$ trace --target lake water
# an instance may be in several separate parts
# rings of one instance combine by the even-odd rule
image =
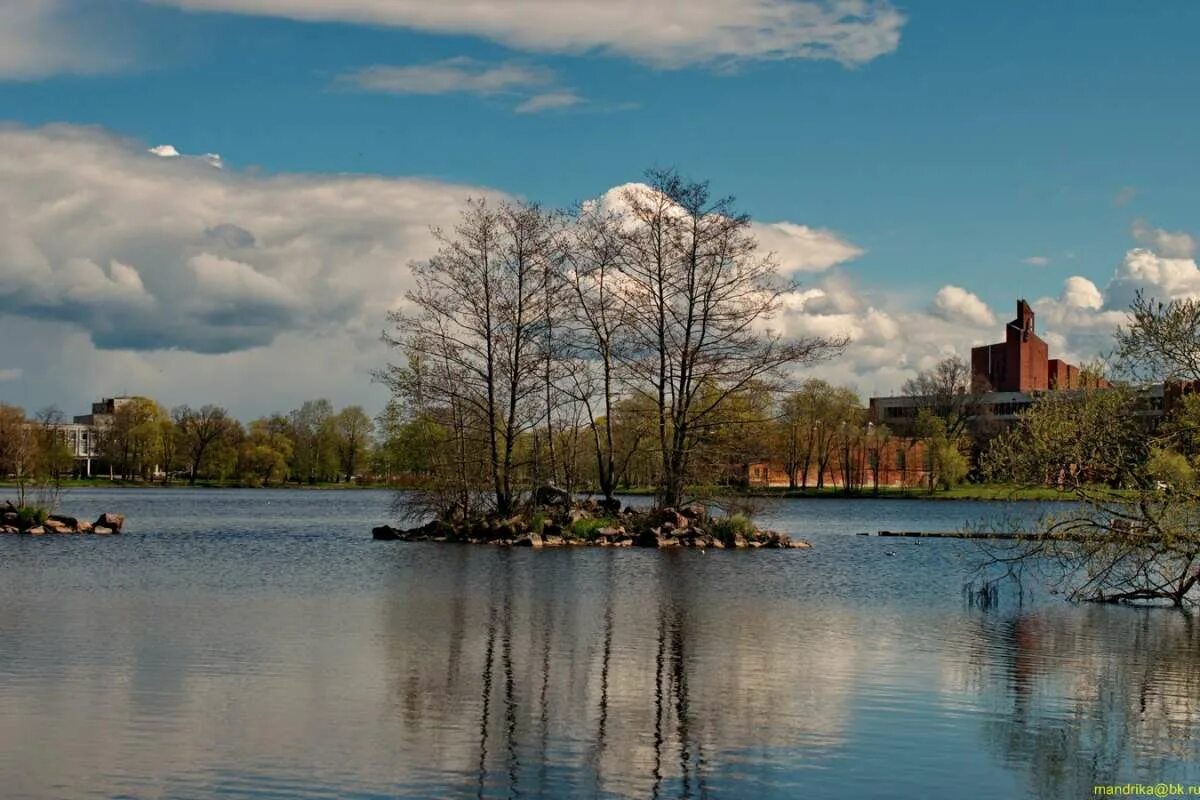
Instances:
[[[944,530],[1011,509],[979,502],[785,500],[763,510],[768,525],[811,540],[813,550],[709,553],[595,549],[532,550],[370,541],[369,527],[388,519],[389,494],[371,491],[77,491],[65,500],[66,511],[90,517],[105,509],[128,515],[127,533],[118,537],[0,537],[0,798],[342,798],[438,797],[1091,798],[1096,783],[1200,783],[1200,627],[1182,613],[1070,605],[1040,590],[1007,597],[996,607],[976,609],[962,593],[980,551],[969,541],[893,540],[853,535],[882,528]],[[1017,505],[1017,516],[1037,514],[1035,506]]]

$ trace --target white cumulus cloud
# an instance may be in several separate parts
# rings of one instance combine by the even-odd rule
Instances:
[[[1137,241],[1155,253],[1166,258],[1185,259],[1190,258],[1196,254],[1197,248],[1196,238],[1185,232],[1173,232],[1151,226],[1146,221],[1139,219],[1132,224],[1132,234]]]
[[[803,271],[808,272],[825,270],[863,255],[864,251],[832,231],[789,222],[762,223],[753,222],[753,231],[761,248],[775,253],[782,269],[787,272]]]
[[[286,331],[357,330],[373,337],[382,325],[384,313],[408,287],[407,262],[432,254],[435,245],[429,226],[453,226],[463,198],[489,193],[476,188],[424,181],[342,176],[256,175],[212,168],[207,158],[157,157],[136,144],[91,129],[59,126],[40,129],[0,128],[0,286],[0,307],[10,314],[55,318],[84,330],[98,348],[220,353],[268,345]]]
[[[821,272],[839,264],[850,261],[866,252],[831,230],[785,221],[771,223],[752,221],[750,228],[761,251],[773,254],[781,271],[785,273],[802,272]],[[629,194],[648,194],[654,191],[649,185],[638,182],[632,182],[611,188],[596,200],[601,206],[619,213],[627,209]]]
[[[97,37],[81,17],[78,7],[67,0],[3,0],[0,4],[0,80],[29,80],[62,73],[90,74],[118,69],[126,64],[126,58],[103,37]]]
[[[1101,292],[1091,280],[1081,276],[1072,276],[1065,281],[1061,299],[1064,305],[1071,308],[1090,309],[1098,310],[1103,307],[1104,298]]]
[[[997,324],[995,316],[985,303],[975,294],[957,286],[945,285],[937,292],[933,300],[932,309],[934,314],[949,321],[958,321],[981,326],[989,326]]]

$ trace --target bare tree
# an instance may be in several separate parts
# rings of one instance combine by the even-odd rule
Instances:
[[[932,369],[920,372],[917,376],[905,382],[902,390],[904,394],[918,399],[920,408],[927,409],[945,422],[948,436],[954,440],[967,431],[969,420],[977,413],[982,395],[992,388],[983,380],[973,376],[971,366],[959,356],[949,356],[938,362]]]
[[[49,511],[57,508],[65,490],[64,479],[74,468],[74,456],[66,442],[64,430],[65,418],[61,410],[53,405],[40,409],[35,418],[35,455],[33,466],[36,479],[34,504]]]
[[[867,442],[869,465],[871,471],[872,487],[874,493],[878,495],[880,484],[880,473],[885,469],[884,460],[887,456],[892,440],[892,435],[888,426],[881,424],[876,426],[868,422]]]
[[[618,269],[623,246],[620,217],[592,203],[578,212],[570,232],[568,280],[572,297],[568,351],[575,358],[570,373],[574,396],[583,406],[587,415],[595,453],[599,489],[607,505],[613,505],[618,471],[618,461],[613,420],[619,395],[618,357],[627,325],[625,301],[621,293],[621,274]]]
[[[418,287],[407,296],[414,311],[391,316],[398,333],[388,340],[430,364],[423,376],[434,397],[451,399],[465,434],[470,427],[481,431],[487,448],[494,510],[503,516],[513,513],[519,489],[515,453],[517,438],[536,427],[544,418],[544,342],[547,294],[548,259],[554,258],[556,218],[535,205],[502,203],[494,207],[483,201],[471,201],[453,235],[435,232],[443,245],[436,256],[413,267]],[[411,377],[392,371],[393,387],[413,389]]]
[[[1147,381],[1200,380],[1200,299],[1185,298],[1164,302],[1147,297],[1139,290],[1129,308],[1129,322],[1117,330],[1114,356],[1117,372],[1133,379]]]
[[[766,327],[779,309],[781,297],[795,286],[779,277],[773,257],[759,253],[746,216],[735,211],[732,198],[713,199],[706,183],[689,182],[672,170],[652,170],[648,174],[649,191],[631,189],[622,198],[628,207],[621,270],[624,279],[633,348],[623,360],[629,372],[631,388],[655,401],[660,463],[658,501],[664,505],[680,504],[689,478],[689,460],[697,435],[711,423],[725,399],[756,381],[770,389],[784,386],[786,370],[827,358],[839,352],[845,341],[823,338],[788,339]]]

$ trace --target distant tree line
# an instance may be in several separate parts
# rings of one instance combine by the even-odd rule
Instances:
[[[243,424],[222,407],[209,404],[196,408],[184,404],[168,410],[149,397],[134,397],[117,408],[109,424],[98,425],[93,473],[128,480],[182,482],[211,481],[251,486],[348,482],[363,479],[386,480],[395,468],[390,458],[395,449],[380,445],[375,437],[376,423],[361,406],[351,405],[337,411],[327,399],[308,401],[290,412],[272,415]],[[70,476],[79,468],[60,431],[64,416],[55,408],[46,409],[29,419],[21,408],[0,404],[0,475],[15,479],[20,486],[52,483]]]

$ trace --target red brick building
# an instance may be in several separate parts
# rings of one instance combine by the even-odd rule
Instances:
[[[1082,377],[1078,367],[1058,359],[1050,359],[1046,342],[1036,335],[1034,312],[1025,299],[1019,299],[1017,305],[1017,317],[1006,325],[1004,342],[972,348],[971,352],[972,372],[976,380],[983,380],[994,392],[1026,392],[1082,388]]]
[[[971,371],[975,378],[984,380],[993,392],[1029,392],[1059,389],[1082,389],[1085,380],[1077,366],[1060,359],[1051,359],[1050,350],[1034,326],[1033,310],[1025,300],[1017,300],[1016,305],[1016,318],[1004,328],[1004,341],[971,349]]]

